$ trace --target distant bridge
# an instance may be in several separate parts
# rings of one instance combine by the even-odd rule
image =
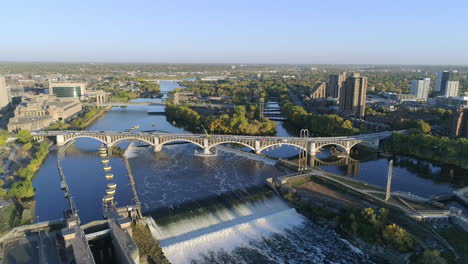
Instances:
[[[164,102],[105,102],[107,103],[102,103],[98,104],[94,103],[89,103],[86,105],[109,106],[141,106],[160,105],[166,105],[166,103]]]
[[[35,140],[41,140],[49,137],[54,138],[58,146],[61,146],[72,140],[79,138],[90,138],[95,139],[107,145],[108,147],[119,143],[123,141],[141,141],[153,146],[155,152],[159,152],[165,144],[176,142],[189,142],[194,144],[202,149],[204,154],[211,154],[210,150],[216,146],[222,144],[230,143],[239,144],[251,149],[258,154],[268,148],[277,146],[288,145],[296,147],[305,151],[310,155],[315,155],[323,147],[329,145],[334,145],[349,155],[351,148],[359,144],[367,145],[372,148],[378,148],[381,139],[391,137],[392,131],[351,136],[337,137],[313,137],[309,138],[291,137],[270,137],[256,136],[222,135],[186,134],[176,134],[152,132],[124,132],[102,131],[33,131],[32,134]]]

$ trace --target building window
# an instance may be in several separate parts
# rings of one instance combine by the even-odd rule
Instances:
[[[71,87],[54,87],[52,88],[53,94],[54,95],[58,97],[70,97],[79,98],[82,96],[81,91],[81,87],[79,86],[75,86]]]

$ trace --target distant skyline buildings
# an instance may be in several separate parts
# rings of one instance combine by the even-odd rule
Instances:
[[[459,82],[459,75],[458,71],[445,71],[437,73],[437,78],[436,82],[435,91],[446,97],[451,97],[458,96]]]
[[[459,81],[448,81],[447,80],[445,89],[444,94],[445,97],[454,97],[459,96]]]
[[[340,91],[339,102],[339,110],[343,116],[352,116],[358,118],[364,118],[365,114],[366,96],[368,81],[367,77],[363,77],[358,73],[353,73],[347,77],[343,86]]]
[[[427,101],[429,95],[430,85],[431,79],[429,78],[420,78],[422,79],[412,80],[411,84],[411,88],[410,93],[416,96],[417,99],[423,99]]]

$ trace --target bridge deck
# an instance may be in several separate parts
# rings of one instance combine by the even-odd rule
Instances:
[[[153,137],[157,136],[166,137],[199,138],[233,139],[263,140],[294,140],[321,141],[340,140],[344,141],[361,140],[370,140],[372,139],[389,137],[394,131],[388,131],[376,133],[364,134],[350,136],[330,137],[312,137],[308,138],[294,137],[262,136],[229,135],[218,135],[192,134],[169,133],[153,132],[129,132],[107,131],[70,131],[66,130],[58,131],[41,131],[33,131],[30,133],[34,136],[42,136],[73,135],[81,136],[79,135],[112,136],[148,136]]]

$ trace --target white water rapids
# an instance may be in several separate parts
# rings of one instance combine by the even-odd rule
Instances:
[[[360,263],[364,256],[353,251],[348,243],[340,239],[338,235],[331,230],[316,226],[311,223],[294,209],[289,207],[276,196],[261,200],[242,203],[229,208],[225,207],[218,210],[207,212],[197,212],[170,222],[166,225],[153,225],[153,234],[158,240],[165,254],[172,263],[266,263],[325,263],[339,256],[336,263]],[[341,250],[341,253],[332,253],[336,250]]]

